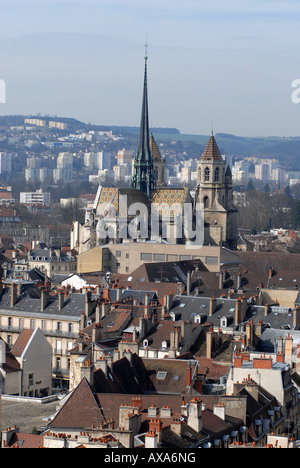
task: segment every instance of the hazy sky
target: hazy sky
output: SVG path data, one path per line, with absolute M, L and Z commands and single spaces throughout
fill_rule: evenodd
M 175 127 L 184 133 L 209 134 L 213 125 L 215 132 L 225 132 L 245 136 L 300 136 L 300 104 L 292 104 L 292 81 L 300 78 L 300 0 L 148 0 L 0 0 L 0 79 L 5 80 L 7 88 L 7 104 L 0 104 L 0 114 L 46 114 L 70 117 L 98 124 L 138 126 L 140 119 L 144 61 L 144 42 L 148 41 L 149 112 L 151 126 Z

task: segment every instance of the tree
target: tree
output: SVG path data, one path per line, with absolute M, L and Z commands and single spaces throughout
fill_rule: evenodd
M 300 201 L 297 201 L 294 206 L 293 215 L 293 219 L 292 223 L 293 229 L 299 229 L 300 227 Z

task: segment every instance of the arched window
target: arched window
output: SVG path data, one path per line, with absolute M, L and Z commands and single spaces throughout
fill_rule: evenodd
M 198 173 L 198 181 L 201 182 L 201 174 L 202 176 L 201 168 L 199 168 Z
M 205 169 L 205 181 L 209 181 L 210 177 L 210 170 L 207 166 Z
M 208 208 L 209 203 L 209 199 L 208 196 L 205 196 L 203 200 L 204 208 Z
M 215 179 L 214 177 L 215 182 L 219 182 L 220 170 L 218 167 L 215 169 Z

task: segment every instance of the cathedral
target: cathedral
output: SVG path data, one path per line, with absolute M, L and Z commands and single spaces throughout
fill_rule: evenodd
M 149 224 L 144 231 L 137 226 L 138 240 L 144 242 L 152 240 L 160 241 L 164 240 L 173 244 L 184 244 L 188 241 L 182 228 L 183 235 L 178 236 L 178 226 L 174 209 L 183 212 L 185 205 L 191 206 L 194 218 L 196 214 L 196 206 L 202 206 L 203 214 L 204 244 L 234 248 L 237 237 L 237 211 L 232 202 L 232 174 L 221 154 L 213 134 L 210 138 L 204 152 L 197 163 L 197 185 L 194 199 L 187 188 L 168 187 L 165 180 L 165 161 L 162 157 L 153 135 L 149 131 L 148 91 L 147 86 L 147 62 L 148 58 L 146 53 L 145 60 L 143 95 L 140 127 L 139 142 L 134 158 L 130 187 L 126 189 L 115 187 L 105 187 L 99 186 L 92 211 L 87 216 L 80 242 L 84 251 L 110 242 L 117 243 L 127 240 L 128 227 L 135 219 L 136 213 L 130 213 L 129 207 L 136 203 L 145 208 L 145 223 L 150 223 L 151 213 L 154 205 L 160 205 L 160 226 L 154 237 Z M 165 221 L 168 225 L 167 233 L 161 231 Z M 118 227 L 115 222 L 116 217 L 122 221 Z M 98 227 L 103 225 L 105 219 L 105 232 Z M 126 232 L 124 236 L 122 230 Z

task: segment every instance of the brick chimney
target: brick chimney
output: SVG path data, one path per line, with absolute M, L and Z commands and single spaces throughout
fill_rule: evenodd
M 193 370 L 191 365 L 188 364 L 187 369 L 187 387 L 190 387 L 192 383 L 192 370 Z
M 152 419 L 149 424 L 149 430 L 150 432 L 154 432 L 157 436 L 157 440 L 158 444 L 160 443 L 162 435 L 162 422 L 159 420 L 161 419 Z

